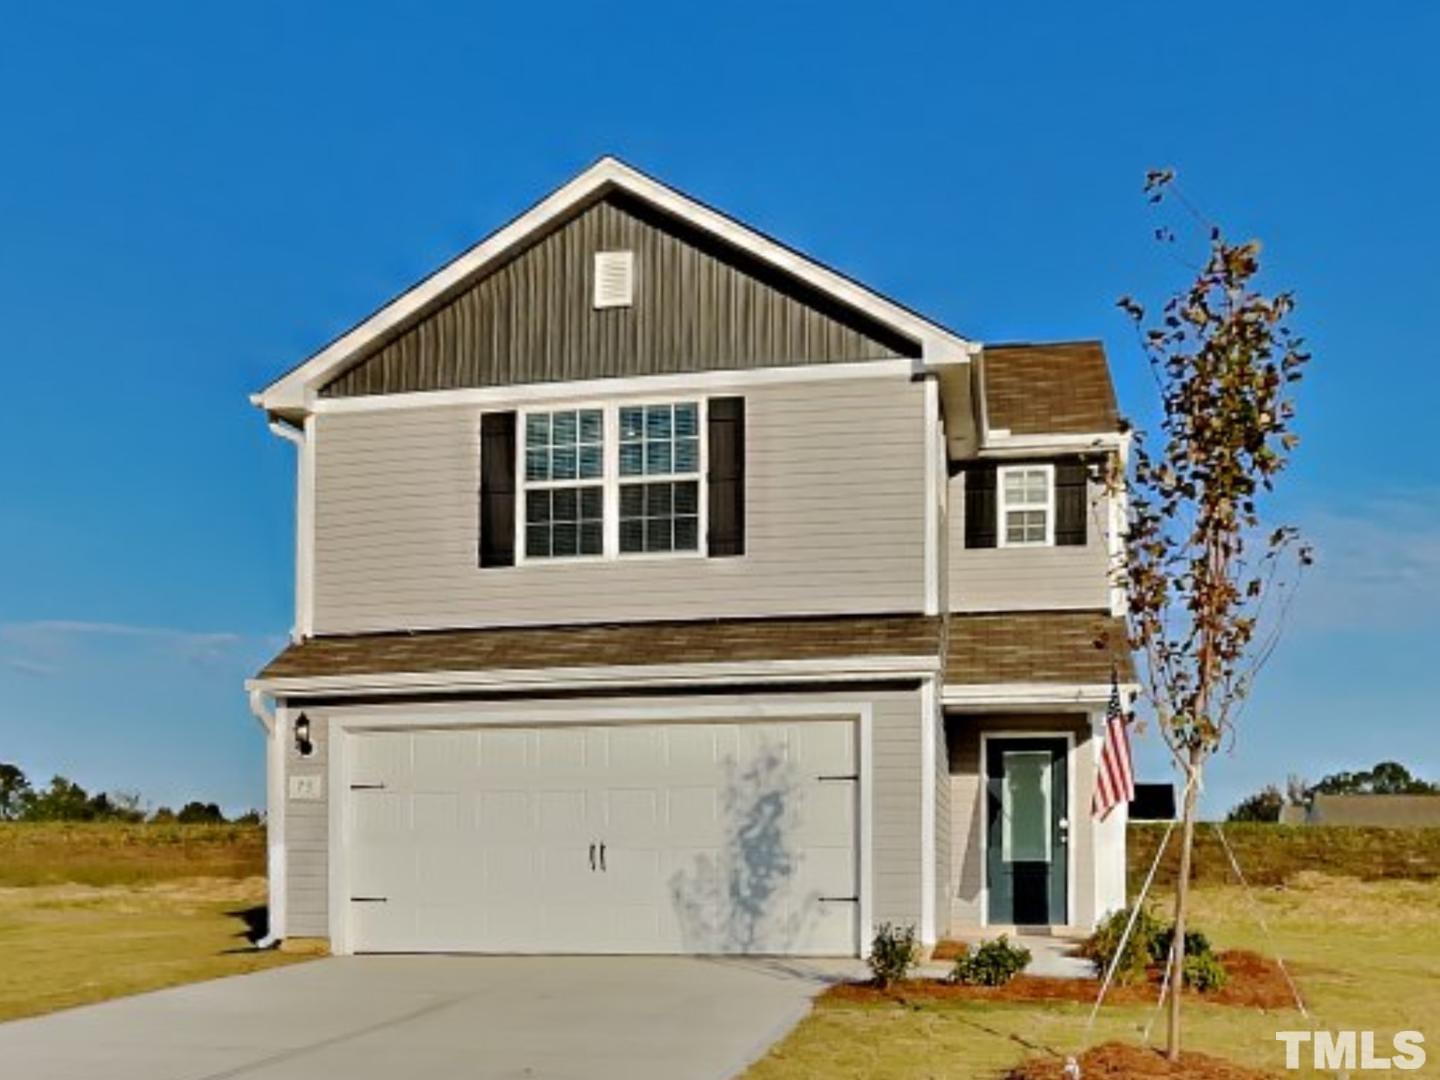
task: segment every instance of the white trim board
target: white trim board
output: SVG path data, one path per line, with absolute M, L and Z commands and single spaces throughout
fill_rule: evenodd
M 619 189 L 735 247 L 917 342 L 927 363 L 968 363 L 974 350 L 973 343 L 856 282 L 607 155 L 509 223 L 359 323 L 254 397 L 255 404 L 270 412 L 305 410 L 313 406 L 320 386 L 384 334 L 399 327 L 475 275 L 509 255 L 559 219 Z
M 473 728 L 488 726 L 537 727 L 552 724 L 640 724 L 730 721 L 739 723 L 777 719 L 854 720 L 860 789 L 857 793 L 857 906 L 855 956 L 867 956 L 873 935 L 873 704 L 865 701 L 753 703 L 744 706 L 703 704 L 597 708 L 584 702 L 562 710 L 505 711 L 502 716 L 467 713 L 462 705 L 437 707 L 420 713 L 405 707 L 384 705 L 322 712 L 327 721 L 328 756 L 326 781 L 330 795 L 328 810 L 328 929 L 332 955 L 349 955 L 353 949 L 349 923 L 348 853 L 352 824 L 349 818 L 349 736 L 356 731 Z
M 777 361 L 776 366 L 748 369 L 712 370 L 689 373 L 643 375 L 560 382 L 536 383 L 316 399 L 310 410 L 317 414 L 365 413 L 420 408 L 463 406 L 491 406 L 518 407 L 533 403 L 585 400 L 621 401 L 627 397 L 666 396 L 737 391 L 756 386 L 878 378 L 913 378 L 920 370 L 918 360 L 887 358 L 823 364 L 797 364 Z
M 941 700 L 946 707 L 971 709 L 1036 708 L 1057 708 L 1108 704 L 1111 688 L 1109 682 L 1090 684 L 1025 683 L 1002 683 L 946 686 Z M 1121 683 L 1121 692 L 1138 690 L 1138 683 Z

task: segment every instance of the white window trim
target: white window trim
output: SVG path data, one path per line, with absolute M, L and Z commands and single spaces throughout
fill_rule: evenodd
M 1055 468 L 1053 463 L 1032 464 L 1005 466 L 997 468 L 996 489 L 997 523 L 997 546 L 1003 548 L 1028 548 L 1051 547 L 1055 546 L 1055 515 L 1056 509 L 1055 486 Z M 1045 539 L 1039 542 L 1009 541 L 1006 526 L 1008 510 L 1033 510 L 1041 508 L 1033 504 L 1020 504 L 1012 507 L 1007 504 L 1005 492 L 1005 479 L 1008 474 L 1042 471 L 1046 474 L 1047 496 L 1044 508 L 1046 514 Z
M 516 428 L 516 455 L 517 491 L 514 544 L 515 564 L 564 565 L 602 561 L 609 556 L 609 535 L 610 466 L 609 457 L 611 416 L 606 402 L 585 401 L 548 404 L 543 407 L 518 410 Z M 555 412 L 600 411 L 602 420 L 602 465 L 600 477 L 587 479 L 531 481 L 527 477 L 527 437 L 528 418 L 532 415 L 551 415 Z M 529 557 L 527 550 L 528 503 L 530 492 L 587 486 L 598 487 L 602 493 L 602 553 L 597 555 L 551 556 Z
M 556 566 L 619 561 L 693 559 L 708 557 L 708 478 L 709 468 L 708 399 L 704 394 L 678 393 L 606 400 L 553 401 L 517 410 L 516 437 L 517 504 L 515 519 L 515 565 Z M 691 474 L 642 475 L 622 478 L 619 467 L 620 443 L 619 411 L 624 407 L 668 405 L 692 403 L 697 405 L 698 472 L 692 476 L 699 487 L 696 550 L 653 552 L 620 552 L 620 486 L 629 483 L 690 481 Z M 530 491 L 595 485 L 602 489 L 602 553 L 598 555 L 552 556 L 530 557 L 526 551 L 527 505 Z M 602 476 L 590 479 L 531 481 L 526 478 L 526 432 L 529 416 L 598 409 L 602 415 Z

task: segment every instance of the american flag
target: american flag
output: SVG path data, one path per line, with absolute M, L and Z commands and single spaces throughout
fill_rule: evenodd
M 1129 737 L 1117 682 L 1112 679 L 1112 691 L 1107 710 L 1104 738 L 1097 773 L 1096 785 L 1092 805 L 1092 814 L 1101 820 L 1105 819 L 1118 803 L 1127 803 L 1134 798 L 1135 790 Z

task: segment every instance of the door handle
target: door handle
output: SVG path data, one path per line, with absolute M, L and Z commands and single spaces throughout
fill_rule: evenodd
M 599 864 L 601 872 L 607 872 L 605 857 L 606 846 L 604 842 L 601 842 L 599 848 Z
M 592 842 L 589 846 L 589 858 L 590 868 L 593 873 L 596 869 L 596 844 Z

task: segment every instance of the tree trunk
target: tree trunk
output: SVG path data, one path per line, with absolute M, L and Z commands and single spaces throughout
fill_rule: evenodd
M 1167 1044 L 1167 1058 L 1173 1062 L 1179 1062 L 1181 1049 L 1181 999 L 1183 987 L 1183 969 L 1185 957 L 1185 937 L 1191 874 L 1195 816 L 1203 754 L 1198 748 L 1192 748 L 1189 757 L 1189 774 L 1183 802 L 1182 835 L 1179 872 L 1176 889 L 1174 912 L 1174 931 L 1171 959 Z

